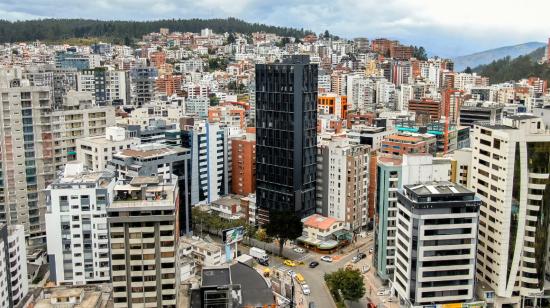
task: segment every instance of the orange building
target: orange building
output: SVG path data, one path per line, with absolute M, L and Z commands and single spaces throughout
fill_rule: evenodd
M 433 153 L 435 152 L 436 143 L 437 141 L 435 136 L 429 135 L 394 134 L 386 136 L 381 143 L 381 153 L 399 156 L 406 154 Z
M 414 49 L 412 46 L 395 45 L 391 45 L 390 50 L 390 57 L 395 59 L 402 60 L 408 60 L 413 57 Z
M 181 93 L 182 76 L 180 75 L 163 75 L 159 77 L 158 77 L 156 81 L 156 86 L 157 92 L 163 93 L 169 96 L 173 95 L 175 93 Z
M 235 194 L 246 196 L 251 193 L 254 193 L 256 189 L 256 144 L 255 135 L 250 133 L 240 137 L 234 138 L 231 140 L 232 150 L 232 192 Z
M 394 41 L 384 38 L 378 38 L 380 39 L 376 39 L 372 40 L 371 44 L 371 48 L 373 51 L 385 56 L 388 56 L 393 45 L 398 45 L 398 41 Z
M 209 122 L 213 123 L 215 122 L 225 124 L 229 126 L 239 127 L 243 130 L 246 126 L 245 115 L 245 109 L 231 104 L 226 104 L 226 105 L 211 107 L 208 108 L 208 118 Z
M 441 115 L 441 105 L 440 101 L 435 100 L 427 98 L 423 98 L 419 100 L 415 99 L 409 101 L 409 108 L 408 106 L 409 111 L 416 113 L 419 119 L 422 118 L 428 118 L 424 120 L 439 120 Z
M 348 107 L 347 100 L 347 96 L 340 96 L 333 93 L 321 93 L 318 97 L 318 109 L 323 111 L 327 114 L 332 114 L 337 116 L 343 119 L 347 118 Z
M 378 161 L 377 151 L 370 151 L 369 170 L 369 176 L 368 193 L 367 197 L 368 203 L 368 214 L 369 220 L 373 220 L 375 216 L 376 199 L 377 183 L 378 179 L 377 178 L 377 159 Z
M 355 125 L 360 125 L 373 126 L 374 122 L 375 114 L 373 113 L 365 113 L 363 114 L 348 114 L 347 119 L 347 128 L 350 129 Z
M 166 55 L 164 52 L 160 51 L 154 51 L 156 52 L 152 52 L 149 57 L 152 64 L 158 69 L 160 69 L 166 62 Z

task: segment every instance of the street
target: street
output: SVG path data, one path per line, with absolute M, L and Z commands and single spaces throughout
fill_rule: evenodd
M 273 270 L 279 270 L 286 273 L 290 270 L 302 274 L 311 291 L 309 296 L 303 295 L 301 287 L 296 282 L 295 292 L 297 307 L 308 307 L 309 302 L 315 302 L 315 308 L 336 307 L 331 295 L 324 281 L 324 275 L 345 267 L 349 263 L 360 269 L 368 264 L 371 268 L 368 273 L 364 274 L 364 279 L 366 291 L 366 295 L 360 302 L 348 303 L 348 307 L 358 308 L 362 308 L 366 307 L 369 301 L 366 297 L 373 298 L 376 305 L 382 301 L 376 297 L 376 293 L 381 286 L 379 280 L 374 277 L 372 266 L 372 254 L 368 254 L 373 245 L 372 232 L 366 238 L 358 237 L 357 242 L 344 248 L 342 254 L 332 254 L 333 262 L 330 263 L 319 260 L 324 255 L 314 252 L 298 253 L 293 250 L 294 246 L 286 244 L 283 249 L 284 259 L 277 256 L 279 245 L 272 243 L 267 243 L 252 239 L 246 239 L 238 245 L 238 250 L 243 254 L 248 254 L 250 249 L 249 242 L 251 246 L 263 249 L 270 255 L 269 268 Z M 359 252 L 367 254 L 366 258 L 357 263 L 351 263 L 352 258 Z M 283 264 L 286 259 L 292 260 L 299 264 L 294 267 L 290 267 Z M 309 268 L 309 263 L 316 260 L 320 264 L 314 268 Z M 259 272 L 263 273 L 265 267 L 258 264 L 256 266 Z M 211 237 L 216 243 L 222 244 L 219 238 Z
M 309 302 L 314 302 L 316 307 L 336 307 L 331 295 L 324 281 L 324 275 L 345 267 L 358 252 L 363 252 L 367 254 L 369 249 L 373 247 L 372 236 L 365 238 L 359 238 L 357 242 L 346 247 L 342 255 L 332 254 L 333 262 L 329 263 L 319 260 L 323 255 L 311 251 L 303 254 L 297 253 L 293 251 L 291 245 L 285 245 L 284 251 L 285 259 L 279 257 L 271 256 L 269 267 L 286 272 L 289 270 L 299 273 L 305 278 L 306 284 L 310 287 L 311 293 L 308 297 L 301 294 L 301 288 L 297 285 L 297 303 L 300 303 L 301 296 L 305 300 L 299 305 L 303 307 L 308 307 Z M 282 263 L 286 259 L 304 263 L 294 267 L 287 266 Z M 312 269 L 308 266 L 311 261 L 315 261 L 320 262 L 318 266 Z M 257 247 L 264 249 L 263 244 L 267 245 L 267 252 L 271 245 L 260 242 Z M 248 248 L 243 248 L 243 253 L 248 250 Z M 264 267 L 257 265 L 263 270 Z M 366 304 L 362 306 L 366 308 Z

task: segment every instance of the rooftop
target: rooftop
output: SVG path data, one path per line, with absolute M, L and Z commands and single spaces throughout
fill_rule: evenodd
M 310 216 L 303 219 L 304 226 L 311 227 L 319 229 L 328 229 L 334 224 L 338 222 L 339 221 L 335 218 L 331 217 L 325 217 L 318 214 L 314 214 Z
M 420 196 L 444 195 L 459 194 L 474 194 L 471 191 L 459 184 L 454 183 L 446 181 L 441 181 L 437 182 L 430 182 L 421 184 L 411 185 L 405 185 L 404 188 L 413 192 L 417 195 Z
M 189 237 L 185 236 L 180 238 L 180 248 L 185 248 L 189 246 L 197 247 L 203 250 L 213 253 L 217 253 L 221 251 L 221 247 L 213 243 L 206 242 L 205 240 L 195 237 Z
M 523 120 L 539 118 L 540 117 L 535 115 L 529 114 L 518 114 L 514 115 L 510 115 L 506 117 L 515 120 Z
M 64 172 L 62 176 L 58 178 L 52 183 L 53 185 L 66 184 L 97 184 L 102 187 L 106 187 L 114 177 L 113 173 L 109 171 L 94 172 L 90 172 L 84 169 L 83 164 L 79 162 L 66 163 Z
M 229 267 L 207 267 L 202 269 L 202 286 L 223 286 L 231 284 L 231 275 Z
M 275 304 L 273 293 L 271 289 L 261 275 L 254 269 L 242 263 L 235 263 L 230 267 L 231 271 L 232 283 L 241 285 L 242 297 L 242 306 L 247 307 L 263 307 L 264 305 Z
M 147 158 L 175 154 L 189 150 L 182 147 L 169 146 L 165 145 L 156 143 L 149 143 L 145 144 L 136 145 L 131 148 L 122 150 L 115 155 L 122 156 L 138 158 Z
M 138 176 L 133 178 L 129 184 L 121 182 L 117 183 L 114 188 L 115 196 L 113 201 L 109 208 L 112 209 L 131 207 L 139 208 L 140 207 L 158 207 L 163 206 L 174 207 L 175 194 L 177 193 L 177 180 L 175 176 L 172 177 L 172 181 L 167 183 L 161 183 L 159 178 L 155 177 Z

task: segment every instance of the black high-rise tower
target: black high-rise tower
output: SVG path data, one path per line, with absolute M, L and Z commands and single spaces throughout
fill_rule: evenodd
M 318 66 L 310 63 L 309 56 L 301 55 L 295 55 L 284 59 L 282 63 L 264 64 L 256 64 L 256 191 L 257 205 L 259 209 L 259 223 L 263 225 L 268 219 L 269 211 L 276 210 L 292 211 L 297 215 L 302 217 L 315 213 L 316 149 Z

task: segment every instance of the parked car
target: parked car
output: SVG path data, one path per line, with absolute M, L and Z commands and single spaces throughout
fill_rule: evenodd
M 304 295 L 310 295 L 311 292 L 309 286 L 307 284 L 303 284 L 305 285 L 302 285 L 302 291 Z
M 292 271 L 294 270 L 290 270 L 287 272 L 293 279 L 296 275 L 296 272 Z
M 329 263 L 333 261 L 332 257 L 330 256 L 324 256 L 320 258 L 322 261 L 329 262 Z
M 286 260 L 282 263 L 285 265 L 291 267 L 295 267 L 296 265 L 296 263 L 294 261 L 290 260 Z
M 305 253 L 305 249 L 299 247 L 295 247 L 293 250 L 294 252 L 299 253 Z
M 370 248 L 369 250 L 369 254 L 372 254 L 373 252 L 373 248 Z
M 367 273 L 370 269 L 370 266 L 368 265 L 366 266 L 364 266 L 363 269 L 363 273 Z
M 367 257 L 368 256 L 364 253 L 359 253 L 357 256 L 361 259 L 363 259 Z
M 313 261 L 309 263 L 309 267 L 312 268 L 314 268 L 318 266 L 319 264 L 319 262 L 315 261 Z
M 356 263 L 360 261 L 362 259 L 358 256 L 360 255 L 357 255 L 353 257 L 351 261 L 354 263 Z

